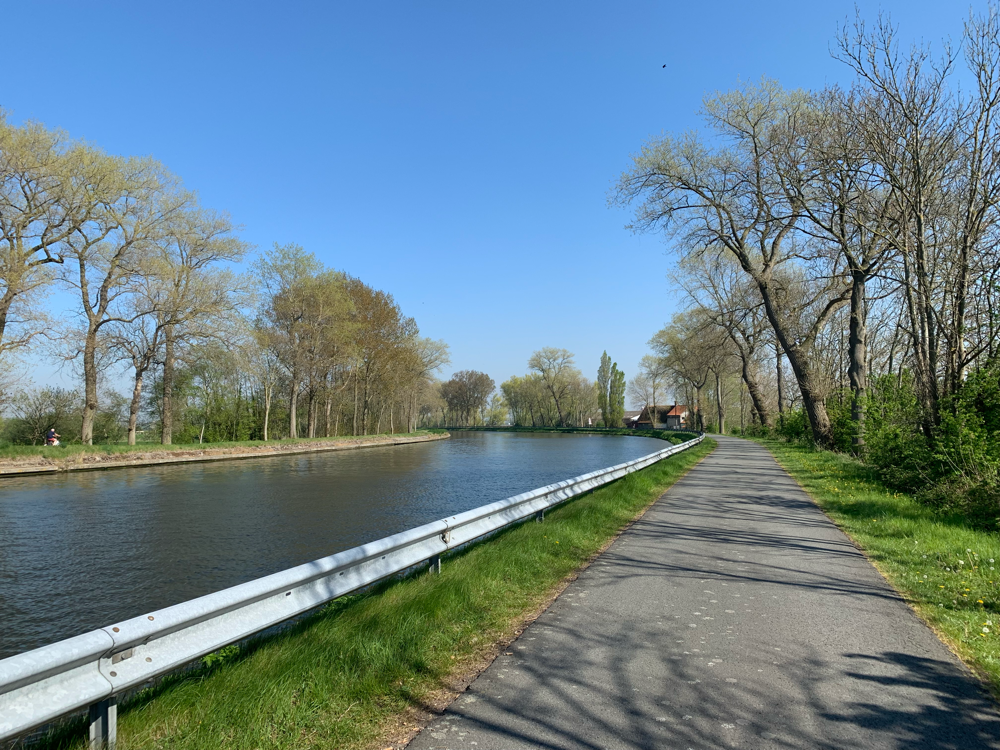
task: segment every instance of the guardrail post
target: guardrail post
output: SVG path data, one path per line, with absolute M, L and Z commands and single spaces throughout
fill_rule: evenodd
M 117 701 L 115 695 L 89 707 L 89 750 L 114 750 L 116 745 Z
M 536 522 L 540 523 L 544 521 L 544 516 L 545 512 L 544 509 L 539 511 L 535 514 L 535 518 Z
M 435 555 L 429 559 L 429 571 L 433 573 L 440 574 L 441 570 L 441 561 L 439 555 Z

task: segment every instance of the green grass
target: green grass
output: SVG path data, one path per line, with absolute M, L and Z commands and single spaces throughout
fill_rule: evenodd
M 383 434 L 353 437 L 349 436 L 314 438 L 303 438 L 262 441 L 258 440 L 203 443 L 186 443 L 167 445 L 150 442 L 145 442 L 132 446 L 125 444 L 110 444 L 90 445 L 67 443 L 54 447 L 48 447 L 41 445 L 9 445 L 0 446 L 0 460 L 39 456 L 56 460 L 89 454 L 108 455 L 116 455 L 136 452 L 143 453 L 165 451 L 184 451 L 223 448 L 272 446 L 286 446 L 290 444 L 310 444 L 380 437 L 409 437 L 433 434 L 444 434 L 444 430 L 429 429 L 406 433 Z
M 995 694 L 1000 698 L 1000 534 L 970 529 L 961 517 L 941 515 L 907 495 L 885 488 L 872 470 L 848 456 L 775 440 L 759 440 L 841 529 L 848 534 L 911 605 L 972 666 L 989 681 Z
M 414 709 L 429 700 L 453 678 L 482 664 L 527 616 L 543 604 L 569 575 L 575 572 L 664 491 L 716 445 L 707 439 L 703 444 L 572 501 L 546 515 L 544 523 L 525 523 L 443 559 L 441 575 L 426 573 L 381 585 L 370 592 L 337 600 L 318 614 L 282 633 L 217 658 L 213 665 L 143 694 L 119 711 L 118 748 L 214 749 L 219 748 L 364 748 L 387 736 Z M 83 747 L 79 726 L 48 747 Z

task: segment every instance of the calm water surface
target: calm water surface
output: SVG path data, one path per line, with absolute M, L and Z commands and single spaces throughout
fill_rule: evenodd
M 214 463 L 140 468 L 0 480 L 0 658 L 212 592 L 525 491 L 660 450 L 667 444 L 651 438 L 590 435 L 472 433 L 430 443 L 303 456 L 289 456 Z

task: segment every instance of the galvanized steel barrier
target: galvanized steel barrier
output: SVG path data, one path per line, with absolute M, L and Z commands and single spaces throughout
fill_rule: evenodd
M 438 568 L 441 554 L 533 515 L 540 519 L 545 510 L 700 443 L 704 435 L 692 440 L 622 464 L 556 483 L 425 525 L 274 574 L 11 657 L 0 661 L 0 740 L 11 738 L 89 706 L 91 748 L 113 747 L 116 739 L 116 696 L 185 665 L 201 657 L 302 614 L 332 600 L 428 561 Z

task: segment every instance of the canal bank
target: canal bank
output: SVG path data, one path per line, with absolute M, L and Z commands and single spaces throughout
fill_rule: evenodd
M 272 441 L 256 445 L 244 443 L 234 445 L 162 446 L 145 450 L 137 446 L 124 451 L 117 446 L 110 450 L 75 451 L 63 456 L 58 448 L 49 448 L 34 454 L 0 459 L 0 478 L 6 477 L 123 468 L 246 459 L 360 449 L 364 448 L 402 445 L 446 439 L 451 436 L 445 431 L 424 432 L 411 435 L 385 435 L 302 440 Z
M 402 743 L 423 722 L 427 710 L 442 705 L 502 649 L 568 580 L 670 485 L 712 448 L 702 444 L 571 502 L 546 515 L 544 524 L 524 523 L 445 558 L 441 575 L 422 575 L 381 585 L 366 594 L 343 598 L 279 636 L 217 657 L 199 673 L 166 683 L 124 706 L 119 719 L 119 747 L 368 747 Z M 64 746 L 82 746 L 83 742 L 63 734 Z

